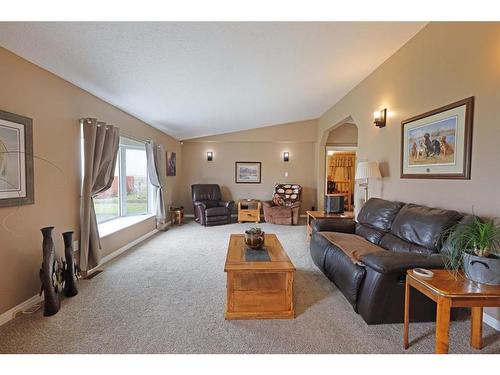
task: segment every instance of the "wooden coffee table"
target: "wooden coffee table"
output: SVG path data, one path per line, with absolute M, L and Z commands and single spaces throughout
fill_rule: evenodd
M 470 342 L 472 347 L 478 349 L 482 349 L 482 331 L 483 307 L 500 307 L 500 286 L 495 286 L 477 283 L 471 281 L 462 274 L 455 275 L 447 270 L 441 269 L 431 270 L 435 275 L 431 278 L 422 277 L 414 274 L 412 270 L 407 270 L 405 293 L 404 334 L 403 341 L 403 345 L 406 350 L 409 346 L 409 341 L 408 334 L 410 315 L 409 317 L 410 305 L 410 287 L 413 287 L 437 303 L 436 329 L 435 352 L 441 354 L 448 353 L 449 341 L 450 308 L 454 307 L 471 307 L 471 331 Z
M 355 214 L 351 211 L 347 211 L 341 214 L 329 213 L 324 212 L 326 211 L 306 211 L 307 219 L 307 238 L 310 239 L 312 232 L 312 222 L 317 219 L 330 219 L 334 220 L 343 219 L 353 219 Z
M 227 294 L 225 318 L 229 320 L 236 319 L 291 319 L 295 318 L 292 294 L 295 268 L 275 234 L 265 234 L 265 246 L 268 250 L 270 261 L 256 261 L 250 262 L 245 260 L 244 234 L 231 234 L 228 249 L 224 271 L 227 273 Z

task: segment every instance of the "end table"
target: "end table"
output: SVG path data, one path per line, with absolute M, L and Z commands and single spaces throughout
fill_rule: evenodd
M 171 218 L 171 225 L 177 224 L 178 225 L 182 225 L 183 223 L 184 213 L 184 209 L 181 205 L 181 207 L 170 207 L 170 210 L 169 210 Z
M 482 349 L 482 337 L 483 307 L 500 307 L 500 286 L 489 285 L 476 283 L 466 278 L 462 273 L 456 274 L 444 269 L 433 269 L 434 276 L 430 278 L 422 277 L 414 274 L 412 269 L 407 271 L 405 289 L 404 332 L 403 345 L 406 350 L 409 346 L 408 333 L 409 329 L 410 291 L 411 287 L 416 289 L 437 303 L 435 350 L 438 354 L 448 354 L 449 340 L 450 311 L 452 307 L 471 307 L 471 332 L 470 341 L 472 348 Z

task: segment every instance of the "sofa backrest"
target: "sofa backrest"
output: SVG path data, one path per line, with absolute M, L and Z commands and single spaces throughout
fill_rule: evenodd
M 384 235 L 379 244 L 387 250 L 399 252 L 414 252 L 427 254 L 439 252 L 441 250 L 442 238 L 444 232 L 459 222 L 463 215 L 455 211 L 427 207 L 409 203 L 404 205 L 397 214 L 392 223 L 390 233 Z
M 401 208 L 404 204 L 400 202 L 395 202 L 377 198 L 370 198 L 364 205 L 358 214 L 357 218 L 356 233 L 373 243 L 378 244 L 384 235 L 390 231 L 392 226 L 393 221 Z

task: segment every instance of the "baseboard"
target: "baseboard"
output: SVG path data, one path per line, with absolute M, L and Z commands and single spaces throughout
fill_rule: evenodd
M 190 218 L 194 218 L 194 214 L 185 214 L 184 217 Z M 306 214 L 302 214 L 298 216 L 301 218 L 306 218 L 307 216 Z M 231 217 L 236 217 L 239 215 L 235 214 L 232 214 Z
M 2 314 L 0 316 L 0 326 L 8 322 L 16 317 L 19 313 L 28 309 L 40 302 L 43 301 L 43 297 L 39 296 L 40 295 L 36 295 L 21 303 Z
M 87 276 L 104 264 L 110 261 L 116 257 L 120 255 L 134 246 L 142 242 L 153 235 L 159 232 L 158 228 L 153 230 L 154 231 L 149 232 L 133 241 L 132 241 L 128 243 L 124 246 L 116 250 L 110 254 L 102 258 L 100 264 L 95 268 L 89 271 L 87 274 Z
M 493 328 L 498 331 L 500 331 L 500 321 L 487 314 L 483 312 L 483 322 Z

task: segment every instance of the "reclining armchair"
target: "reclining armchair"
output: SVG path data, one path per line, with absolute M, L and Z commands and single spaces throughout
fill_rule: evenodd
M 191 186 L 192 192 L 192 198 L 194 209 L 195 221 L 204 226 L 211 226 L 231 223 L 231 215 L 234 204 L 233 200 L 226 201 L 222 200 L 220 187 L 216 184 L 196 184 Z
M 274 188 L 273 198 L 272 200 L 263 202 L 263 208 L 265 221 L 275 224 L 298 224 L 301 201 L 300 202 L 302 189 L 300 185 L 294 184 L 276 184 Z

